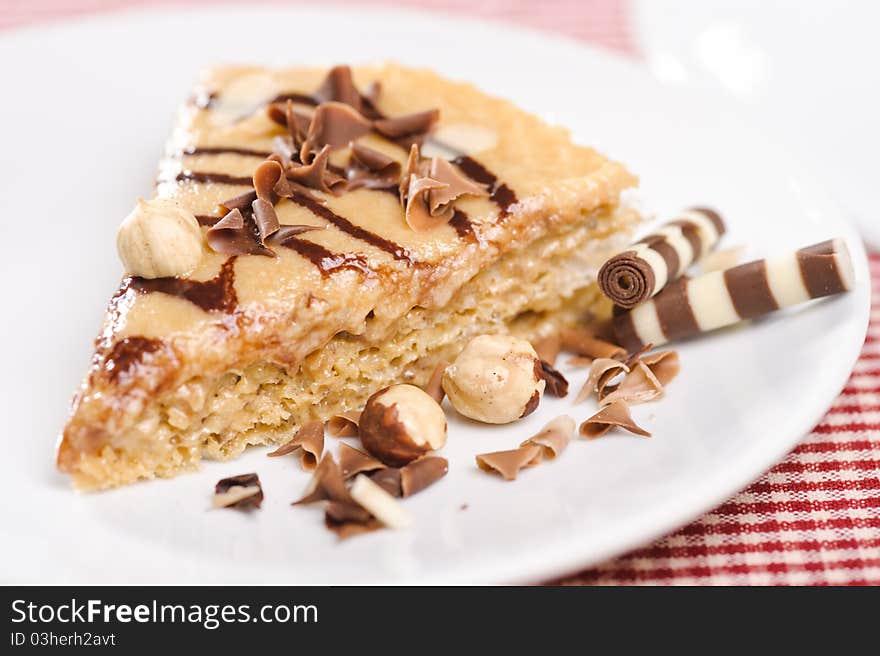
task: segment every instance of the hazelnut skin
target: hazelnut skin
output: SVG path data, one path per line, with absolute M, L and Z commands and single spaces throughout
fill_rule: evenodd
M 418 387 L 406 383 L 387 387 L 373 394 L 368 400 L 360 417 L 358 428 L 361 441 L 367 451 L 387 465 L 396 467 L 404 465 L 432 451 L 443 447 L 446 443 L 447 427 L 445 415 L 439 404 L 429 395 Z
M 471 340 L 451 366 L 447 368 L 442 380 L 442 387 L 453 406 L 460 414 L 483 423 L 502 424 L 512 422 L 529 414 L 537 408 L 546 385 L 541 373 L 540 359 L 531 344 L 524 340 L 507 335 L 482 335 Z

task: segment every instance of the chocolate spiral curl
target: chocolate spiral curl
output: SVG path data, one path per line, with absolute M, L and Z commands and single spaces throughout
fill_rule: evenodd
M 832 239 L 782 256 L 750 262 L 722 271 L 715 271 L 693 278 L 685 278 L 675 282 L 651 300 L 631 310 L 618 311 L 613 320 L 614 332 L 619 343 L 629 351 L 637 350 L 647 344 L 660 345 L 762 316 L 780 309 L 851 290 L 854 284 L 854 272 L 850 254 L 846 245 L 841 239 Z
M 681 276 L 694 263 L 713 249 L 725 231 L 725 225 L 719 214 L 709 208 L 692 208 L 681 213 L 674 219 L 607 261 L 599 271 L 598 280 L 602 292 L 618 306 L 629 309 L 643 303 L 658 293 L 670 282 Z

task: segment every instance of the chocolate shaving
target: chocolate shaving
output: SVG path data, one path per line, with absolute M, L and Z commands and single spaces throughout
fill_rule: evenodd
M 531 466 L 539 463 L 543 454 L 541 445 L 530 444 L 516 449 L 480 454 L 476 456 L 476 461 L 479 468 L 487 472 L 500 474 L 506 480 L 514 480 L 522 468 Z
M 601 397 L 609 382 L 619 374 L 630 372 L 629 368 L 626 364 L 614 359 L 608 358 L 596 358 L 592 363 L 588 377 L 575 400 L 575 404 L 584 401 L 591 393 L 598 392 Z
M 549 459 L 555 458 L 563 452 L 574 435 L 577 423 L 570 417 L 565 415 L 556 418 L 544 426 L 539 432 L 522 443 L 521 447 L 532 445 L 537 445 L 543 448 L 543 456 Z
M 325 145 L 308 165 L 293 165 L 287 172 L 288 179 L 307 187 L 329 193 L 338 194 L 345 188 L 345 179 L 329 170 L 328 166 L 331 149 L 329 145 Z
M 405 137 L 422 137 L 432 128 L 439 118 L 439 110 L 434 109 L 395 117 L 385 118 L 374 121 L 373 127 L 381 134 L 392 139 L 399 139 Z
M 245 218 L 239 209 L 234 209 L 227 214 L 218 222 L 207 230 L 206 238 L 210 247 L 216 252 L 229 255 L 241 255 L 248 254 L 270 256 L 275 256 L 274 252 L 262 245 L 258 236 L 256 225 L 251 217 Z
M 629 354 L 624 362 L 625 365 L 631 370 L 635 365 L 642 357 L 645 353 L 653 348 L 653 344 L 646 344 L 637 350 Z
M 446 186 L 431 190 L 428 197 L 429 208 L 432 215 L 436 215 L 445 213 L 453 201 L 463 195 L 471 195 L 488 197 L 489 193 L 486 186 L 475 182 L 461 173 L 454 165 L 444 159 L 436 157 L 431 160 L 429 178 L 445 184 Z
M 395 497 L 402 497 L 401 469 L 389 467 L 369 474 L 369 478 L 380 487 L 390 494 Z
M 275 136 L 272 142 L 273 152 L 279 159 L 285 170 L 298 161 L 299 155 L 299 149 L 289 136 Z
M 546 362 L 552 366 L 555 366 L 561 347 L 561 339 L 558 332 L 553 332 L 534 341 L 532 345 L 540 359 Z
M 408 226 L 413 230 L 417 232 L 427 231 L 446 223 L 452 218 L 452 208 L 448 207 L 444 213 L 436 215 L 431 213 L 428 203 L 430 192 L 448 185 L 429 178 L 421 178 L 411 174 L 407 194 L 405 210 L 405 219 Z
M 428 163 L 422 160 L 418 145 L 414 144 L 410 147 L 407 161 L 402 171 L 399 186 L 399 193 L 401 204 L 405 206 L 408 198 L 409 188 L 413 175 L 420 177 L 426 177 L 428 172 Z
M 603 358 L 624 359 L 627 355 L 626 350 L 615 344 L 598 339 L 584 329 L 569 328 L 562 331 L 561 335 L 562 347 L 567 350 L 573 351 L 579 355 L 594 358 Z
M 442 387 L 442 381 L 443 375 L 450 364 L 448 361 L 440 361 L 435 367 L 430 378 L 423 388 L 425 392 L 435 400 L 439 405 L 444 400 L 445 393 Z
M 365 94 L 361 94 L 354 84 L 352 73 L 350 67 L 345 65 L 338 65 L 331 69 L 318 89 L 312 94 L 313 98 L 321 103 L 332 102 L 344 103 L 351 106 L 363 115 L 372 117 L 376 115 L 374 104 L 378 97 L 381 88 L 378 83 L 372 83 Z
M 310 161 L 311 155 L 328 145 L 334 148 L 347 146 L 351 142 L 370 132 L 371 126 L 369 121 L 351 106 L 337 102 L 327 102 L 318 106 L 312 118 L 307 135 L 300 152 L 300 158 L 303 163 Z
M 267 109 L 267 114 L 272 121 L 287 128 L 289 137 L 292 143 L 298 147 L 305 140 L 307 132 L 311 122 L 311 117 L 296 112 L 292 101 L 288 99 L 284 105 L 277 104 L 277 103 L 269 105 Z
M 222 215 L 228 214 L 231 211 L 237 209 L 243 211 L 252 206 L 253 201 L 257 199 L 256 191 L 251 190 L 220 203 L 219 208 Z
M 568 394 L 569 384 L 564 376 L 547 362 L 541 359 L 540 364 L 540 378 L 544 380 L 546 384 L 545 391 L 553 396 L 562 398 Z
M 663 386 L 644 362 L 638 361 L 633 369 L 629 372 L 621 383 L 613 391 L 606 395 L 600 394 L 600 407 L 621 401 L 629 405 L 650 401 L 660 398 L 664 395 Z
M 362 187 L 367 188 L 387 188 L 399 182 L 401 176 L 402 166 L 398 161 L 378 151 L 352 141 L 350 145 L 351 151 L 347 175 L 350 189 Z
M 267 455 L 271 457 L 282 456 L 293 452 L 298 449 L 302 448 L 301 461 L 302 467 L 307 471 L 315 471 L 324 449 L 324 431 L 322 422 L 315 420 L 306 423 L 297 431 L 293 438 Z
M 259 240 L 261 245 L 265 245 L 265 240 L 271 235 L 278 231 L 280 227 L 279 221 L 273 205 L 262 198 L 257 198 L 252 205 L 254 220 L 257 228 Z
M 402 496 L 409 497 L 432 485 L 448 473 L 448 460 L 441 457 L 427 456 L 413 461 L 400 469 L 400 481 Z
M 261 506 L 264 497 L 258 474 L 250 473 L 222 479 L 216 483 L 213 500 L 214 507 L 221 508 L 232 508 L 242 510 L 251 510 Z
M 284 169 L 282 165 L 279 161 L 270 158 L 262 162 L 255 170 L 253 176 L 253 184 L 257 197 L 264 200 L 273 205 L 278 201 L 279 195 L 275 189 L 276 185 L 284 178 Z
M 676 351 L 665 351 L 641 357 L 641 362 L 647 366 L 662 386 L 664 387 L 676 377 L 680 371 L 680 365 L 679 356 Z
M 317 226 L 292 224 L 293 225 L 281 225 L 277 231 L 269 237 L 268 242 L 275 244 L 286 245 L 288 241 L 300 234 L 316 230 L 322 230 L 325 228 Z
M 318 465 L 302 498 L 296 501 L 291 505 L 300 505 L 313 503 L 326 500 L 350 503 L 354 503 L 346 487 L 340 469 L 330 453 L 326 453 Z
M 383 524 L 378 520 L 372 517 L 368 512 L 364 510 L 368 517 L 367 521 L 362 521 L 347 519 L 336 519 L 331 513 L 341 516 L 350 515 L 354 517 L 360 517 L 360 514 L 348 508 L 360 508 L 360 506 L 349 504 L 340 504 L 336 502 L 331 502 L 325 512 L 325 524 L 326 528 L 332 531 L 337 535 L 339 539 L 346 539 L 358 535 L 378 530 L 383 528 Z M 329 509 L 333 506 L 332 510 Z
M 358 423 L 361 415 L 361 411 L 350 411 L 348 412 L 340 413 L 332 416 L 327 423 L 327 431 L 334 437 L 354 437 L 358 435 Z
M 594 439 L 604 435 L 615 426 L 619 427 L 638 435 L 649 437 L 651 434 L 638 426 L 632 418 L 628 406 L 621 400 L 605 407 L 581 424 L 579 430 L 581 435 L 589 439 Z
M 339 467 L 343 478 L 347 480 L 359 473 L 374 471 L 386 468 L 384 464 L 367 453 L 343 443 L 339 447 L 337 454 L 339 459 Z
M 591 367 L 594 360 L 593 358 L 581 356 L 577 356 L 570 358 L 567 362 L 570 366 L 583 367 Z

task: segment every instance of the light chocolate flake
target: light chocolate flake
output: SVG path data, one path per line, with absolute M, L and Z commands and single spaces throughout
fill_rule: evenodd
M 606 387 L 615 377 L 622 373 L 628 373 L 629 369 L 627 365 L 615 359 L 607 358 L 597 358 L 591 363 L 588 377 L 575 400 L 575 404 L 583 401 L 596 391 L 601 396 L 603 395 Z
M 589 439 L 594 439 L 604 435 L 616 426 L 638 435 L 648 437 L 652 434 L 637 425 L 632 418 L 628 406 L 621 400 L 605 407 L 581 424 L 579 430 L 582 436 Z
M 358 427 L 361 411 L 350 411 L 334 415 L 327 421 L 327 432 L 334 437 L 356 437 L 358 434 Z
M 576 421 L 567 415 L 563 415 L 554 419 L 543 427 L 539 432 L 522 443 L 521 447 L 532 445 L 540 446 L 543 451 L 543 457 L 550 459 L 557 457 L 563 452 L 575 434 L 576 426 Z
M 398 139 L 406 137 L 422 137 L 432 128 L 439 118 L 439 110 L 432 109 L 426 111 L 375 120 L 373 125 L 377 132 L 391 139 Z
M 400 482 L 402 497 L 409 497 L 432 485 L 448 473 L 448 462 L 445 458 L 433 456 L 425 456 L 406 465 L 400 469 Z
M 516 449 L 493 452 L 477 455 L 476 460 L 478 467 L 487 472 L 500 474 L 506 481 L 514 480 L 521 469 L 538 464 L 543 456 L 543 446 L 535 444 L 530 444 Z
M 344 479 L 348 479 L 360 473 L 375 471 L 386 468 L 386 465 L 367 453 L 343 443 L 342 443 L 337 451 L 337 455 L 339 459 L 339 468 Z
M 273 205 L 262 198 L 257 198 L 252 205 L 254 220 L 257 228 L 259 241 L 261 245 L 265 245 L 265 242 L 268 237 L 278 231 L 280 227 L 279 221 Z
M 284 169 L 281 163 L 275 159 L 266 159 L 255 170 L 253 174 L 253 184 L 257 197 L 264 200 L 273 205 L 278 202 L 279 196 L 275 186 L 284 179 Z
M 259 508 L 264 498 L 258 475 L 254 472 L 222 479 L 216 483 L 212 504 L 216 508 L 230 508 L 242 510 L 249 510 Z
M 600 407 L 609 405 L 621 401 L 629 405 L 641 403 L 659 399 L 664 395 L 663 386 L 644 362 L 637 361 L 634 368 L 627 374 L 621 383 L 606 395 L 600 394 Z
M 561 336 L 563 349 L 571 351 L 581 356 L 587 356 L 595 359 L 598 358 L 625 359 L 627 354 L 625 349 L 615 344 L 597 338 L 587 331 L 579 328 L 569 328 L 562 331 Z
M 561 339 L 559 333 L 555 331 L 533 341 L 532 345 L 540 359 L 546 362 L 552 366 L 555 366 L 561 347 Z
M 370 132 L 371 126 L 370 121 L 349 105 L 336 102 L 326 102 L 318 106 L 312 118 L 307 135 L 300 152 L 300 158 L 303 163 L 310 161 L 312 153 L 317 153 L 326 145 L 335 148 L 343 147 Z
M 445 393 L 442 387 L 442 381 L 443 375 L 450 364 L 448 361 L 440 361 L 435 367 L 430 378 L 423 388 L 425 392 L 435 400 L 439 405 L 444 400 Z
M 356 142 L 350 144 L 351 151 L 347 173 L 349 189 L 363 188 L 384 189 L 400 183 L 402 167 L 398 161 L 378 151 Z
M 429 209 L 432 215 L 444 214 L 455 200 L 461 196 L 468 195 L 483 197 L 488 197 L 489 193 L 486 186 L 475 182 L 461 173 L 455 166 L 445 159 L 436 157 L 431 160 L 429 178 L 445 184 L 447 186 L 432 189 L 428 196 Z
M 318 420 L 313 420 L 302 425 L 293 438 L 273 451 L 267 454 L 271 458 L 285 455 L 301 449 L 301 463 L 304 470 L 309 471 L 315 470 L 324 451 L 324 428 L 322 422 Z
M 419 177 L 414 174 L 410 176 L 408 189 L 406 195 L 405 218 L 407 225 L 416 232 L 422 232 L 430 230 L 446 223 L 453 217 L 452 207 L 448 207 L 445 212 L 435 215 L 431 213 L 428 202 L 431 191 L 443 188 L 446 184 L 427 177 Z
M 340 194 L 347 184 L 344 178 L 328 169 L 329 160 L 331 149 L 329 145 L 325 145 L 309 164 L 303 165 L 292 164 L 286 174 L 288 179 L 301 185 L 327 193 Z
M 332 68 L 316 91 L 311 96 L 320 103 L 333 102 L 349 105 L 365 116 L 373 117 L 375 113 L 374 104 L 377 99 L 381 87 L 376 83 L 370 86 L 366 94 L 361 94 L 354 83 L 351 68 L 346 65 L 337 65 Z
M 641 361 L 649 368 L 660 384 L 664 387 L 676 377 L 680 371 L 680 359 L 677 351 L 664 351 L 653 354 L 642 356 Z

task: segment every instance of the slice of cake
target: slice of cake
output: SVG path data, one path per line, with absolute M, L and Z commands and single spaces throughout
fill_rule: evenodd
M 369 395 L 392 382 L 424 383 L 438 360 L 451 360 L 475 334 L 513 331 L 527 338 L 555 323 L 571 323 L 597 307 L 596 271 L 606 257 L 625 244 L 637 216 L 620 205 L 620 193 L 636 181 L 623 167 L 588 148 L 571 144 L 568 133 L 466 84 L 451 82 L 430 72 L 388 65 L 382 67 L 274 70 L 228 66 L 208 71 L 182 110 L 159 169 L 154 200 L 142 202 L 120 229 L 119 248 L 128 272 L 110 302 L 90 369 L 75 398 L 57 450 L 57 464 L 82 489 L 104 488 L 196 468 L 201 458 L 232 458 L 250 444 L 282 443 L 301 423 L 360 407 Z

